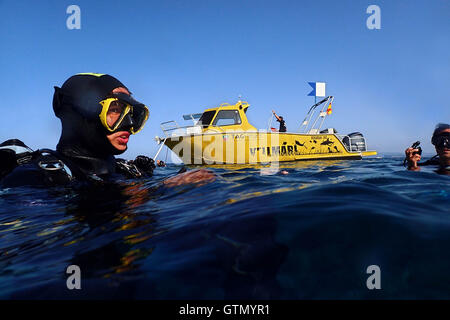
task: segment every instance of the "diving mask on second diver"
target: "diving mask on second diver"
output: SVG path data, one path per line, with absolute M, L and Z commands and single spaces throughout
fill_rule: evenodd
M 443 132 L 441 133 L 436 135 L 432 137 L 432 144 L 441 149 L 444 148 L 450 149 L 450 132 Z
M 110 133 L 122 130 L 130 131 L 134 135 L 142 129 L 149 116 L 149 111 L 148 107 L 137 101 L 125 94 L 119 93 L 120 94 L 115 94 L 111 97 L 99 102 L 102 106 L 102 110 L 99 116 L 102 124 Z

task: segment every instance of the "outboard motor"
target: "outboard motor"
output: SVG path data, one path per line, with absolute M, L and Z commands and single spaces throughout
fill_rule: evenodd
M 365 139 L 362 133 L 358 132 L 353 132 L 344 137 L 342 141 L 347 149 L 347 150 L 351 152 L 354 151 L 366 151 L 366 146 Z

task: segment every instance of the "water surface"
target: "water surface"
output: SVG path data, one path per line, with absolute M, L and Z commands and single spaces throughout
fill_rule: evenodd
M 346 299 L 450 299 L 450 212 L 449 208 L 450 176 L 437 175 L 430 167 L 418 172 L 408 172 L 401 165 L 401 155 L 377 157 L 358 161 L 309 161 L 279 164 L 286 174 L 259 166 L 231 166 L 209 167 L 218 177 L 213 183 L 162 188 L 160 181 L 178 171 L 181 166 L 171 165 L 158 171 L 153 179 L 79 191 L 66 188 L 41 189 L 25 188 L 0 190 L 0 299 L 114 299 Z M 82 274 L 82 290 L 68 290 L 66 286 L 66 267 L 78 264 Z M 381 269 L 381 290 L 368 290 L 366 268 L 375 264 Z

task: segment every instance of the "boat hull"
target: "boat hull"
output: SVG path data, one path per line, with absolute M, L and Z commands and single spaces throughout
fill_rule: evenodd
M 255 132 L 226 132 L 222 133 L 206 133 L 167 138 L 164 143 L 169 148 L 186 164 L 245 164 L 324 159 L 329 160 L 347 159 L 358 160 L 365 156 L 377 155 L 375 151 L 349 152 L 340 139 L 334 134 L 309 134 L 287 133 Z

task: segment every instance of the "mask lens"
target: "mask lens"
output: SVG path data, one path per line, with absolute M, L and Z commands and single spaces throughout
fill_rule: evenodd
M 106 116 L 106 121 L 109 127 L 109 128 L 113 129 L 123 117 L 126 109 L 126 104 L 120 101 L 116 100 L 115 100 L 110 103 Z
M 149 113 L 147 107 L 142 105 L 143 106 L 135 106 L 133 107 L 132 116 L 133 124 L 133 128 L 132 133 L 136 133 L 142 129 L 144 125 L 148 118 Z
M 149 116 L 149 111 L 147 107 L 126 95 L 119 96 L 121 97 L 109 98 L 99 102 L 102 106 L 102 110 L 99 116 L 101 122 L 106 129 L 111 132 L 114 132 L 122 130 L 129 131 L 134 134 L 140 131 L 143 127 Z
M 433 139 L 433 144 L 438 148 L 450 148 L 450 133 L 446 133 L 448 132 L 437 135 Z

